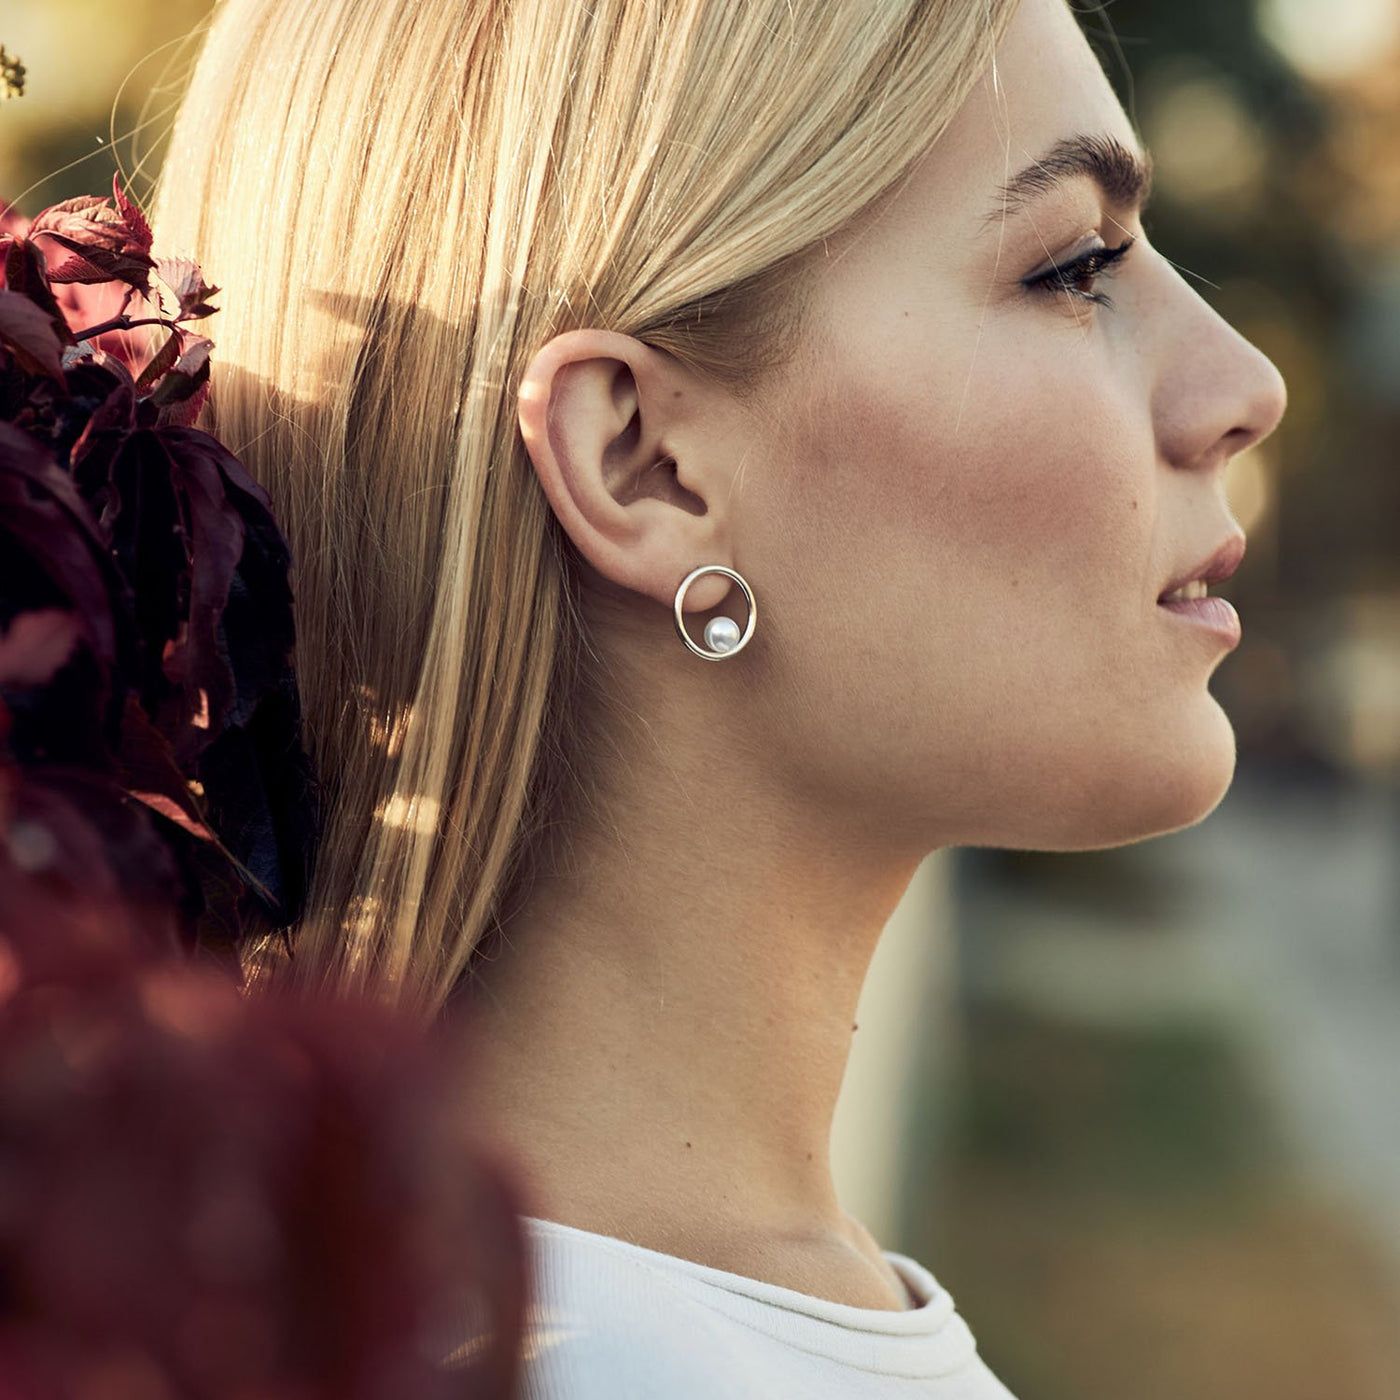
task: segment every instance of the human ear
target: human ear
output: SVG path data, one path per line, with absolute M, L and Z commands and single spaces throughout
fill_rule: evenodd
M 671 608 L 681 579 L 702 563 L 732 564 L 726 503 L 730 472 L 715 439 L 715 393 L 671 357 L 628 335 L 586 328 L 554 336 L 535 356 L 521 381 L 517 414 L 526 449 L 554 513 L 585 561 L 604 578 Z M 717 608 L 733 585 L 720 575 L 699 579 L 686 594 L 686 611 Z

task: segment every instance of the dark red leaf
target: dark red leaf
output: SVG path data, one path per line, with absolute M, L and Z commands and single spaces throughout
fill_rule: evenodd
M 29 373 L 41 373 L 62 381 L 61 357 L 63 344 L 54 324 L 53 317 L 26 295 L 16 291 L 0 290 L 0 340 L 11 352 L 22 369 Z
M 126 788 L 127 795 L 140 802 L 202 841 L 215 841 L 215 835 L 207 826 L 191 817 L 177 801 L 162 793 Z
M 66 284 L 70 283 L 89 284 L 107 283 L 113 280 L 110 272 L 96 265 L 80 254 L 74 253 L 49 270 L 48 279 L 51 284 Z
M 125 590 L 98 528 L 71 477 L 60 469 L 41 445 L 13 425 L 0 420 L 0 537 L 8 536 L 7 550 L 21 549 L 81 619 L 86 641 L 106 678 L 118 666 L 120 639 L 112 600 L 122 598 Z
M 42 230 L 55 242 L 77 254 L 102 275 L 98 276 L 70 276 L 61 280 L 85 282 L 98 281 L 121 281 L 145 294 L 149 289 L 149 273 L 153 264 L 145 254 L 134 254 L 119 248 L 106 247 L 98 243 L 89 243 L 52 230 Z
M 145 366 L 136 380 L 136 386 L 139 391 L 146 389 L 173 367 L 179 358 L 183 334 L 176 328 L 172 328 L 170 334 L 161 347 Z
M 217 440 L 191 427 L 208 395 L 210 339 L 173 332 L 153 358 L 140 349 L 140 375 L 114 343 L 73 344 L 71 326 L 99 328 L 121 318 L 153 268 L 149 225 L 114 181 L 115 208 L 96 196 L 63 201 L 0 240 L 7 290 L 29 300 L 25 328 L 53 320 L 60 378 L 28 371 L 20 350 L 7 352 L 5 391 L 21 407 L 14 423 L 0 422 L 0 624 L 21 612 L 72 614 L 67 650 L 28 623 L 0 642 L 0 661 L 16 677 L 0 707 L 0 764 L 4 745 L 28 768 L 82 762 L 122 789 L 131 810 L 142 810 L 176 861 L 182 928 L 198 913 L 228 949 L 241 933 L 251 896 L 282 924 L 296 916 L 304 896 L 316 831 L 318 798 L 301 737 L 299 701 L 290 658 L 294 639 L 287 545 L 270 513 L 267 495 Z M 192 259 L 174 258 L 158 264 L 183 320 L 208 316 L 214 292 Z M 48 684 L 20 685 L 54 664 Z
M 101 512 L 105 486 L 110 470 L 110 462 L 127 435 L 135 430 L 135 386 L 121 361 L 112 361 L 121 371 L 114 371 L 116 382 L 92 413 L 70 450 L 69 459 L 70 469 L 83 487 L 84 494 L 95 509 Z M 92 363 L 99 363 L 95 355 Z
M 124 790 L 201 840 L 218 841 L 208 827 L 185 772 L 178 765 L 167 737 L 159 732 L 134 696 L 128 695 L 122 721 L 121 738 L 117 754 L 119 777 Z
M 193 424 L 207 396 L 209 373 L 209 353 L 214 343 L 207 338 L 190 334 L 186 336 L 186 347 L 174 364 L 155 386 L 148 398 L 160 411 L 159 423 L 163 427 L 185 427 Z
M 170 478 L 185 508 L 190 552 L 188 630 L 176 645 L 170 661 L 183 677 L 183 702 L 180 725 L 172 743 L 178 763 L 190 767 L 200 752 L 222 731 L 234 692 L 234 680 L 226 654 L 220 645 L 219 627 L 244 544 L 244 521 L 228 499 L 219 462 L 209 452 L 193 449 L 186 441 L 172 451 L 165 434 L 154 434 L 169 464 Z
M 212 313 L 216 308 L 208 304 L 208 298 L 216 294 L 221 288 L 205 285 L 199 266 L 192 259 L 180 257 L 155 259 L 156 273 L 171 290 L 178 302 L 178 312 L 175 319 L 199 319 Z
M 113 208 L 105 197 L 80 196 L 62 202 L 40 212 L 31 223 L 27 238 L 34 240 L 45 236 L 84 258 L 95 267 L 106 271 L 111 279 L 122 281 L 145 293 L 149 290 L 149 275 L 154 265 L 150 252 L 150 231 L 144 220 L 130 203 Z
M 253 500 L 275 534 L 281 535 L 272 519 L 271 501 L 266 491 L 248 472 L 239 459 L 212 435 L 197 429 L 171 429 L 161 433 L 162 440 L 171 454 L 182 458 L 187 452 L 205 456 L 216 465 L 229 484 Z M 239 506 L 246 519 L 248 515 L 247 508 Z
M 69 347 L 65 352 L 64 368 L 69 377 L 71 391 L 76 395 L 84 392 L 83 367 L 93 366 L 110 376 L 112 382 L 108 386 L 108 394 L 119 385 L 124 386 L 134 404 L 135 398 L 135 380 L 130 363 L 124 355 L 107 352 L 99 347 L 103 338 L 90 343 L 93 348 L 81 351 L 74 347 Z
M 65 318 L 49 285 L 47 263 L 41 250 L 25 238 L 15 238 L 7 244 L 5 258 L 5 287 L 9 291 L 27 296 L 53 319 L 56 331 L 67 343 L 71 338 Z
M 188 397 L 179 397 L 173 391 L 167 400 L 161 400 L 160 427 L 191 427 L 197 421 L 207 399 L 209 390 L 207 365 L 188 381 L 191 386 Z M 173 370 L 157 387 L 158 391 L 173 380 L 177 386 L 183 387 L 186 377 Z
M 86 244 L 135 255 L 148 255 L 151 244 L 150 229 L 137 210 L 136 221 L 131 218 L 132 204 L 122 209 L 123 197 L 114 177 L 117 207 L 113 207 L 107 196 L 81 195 L 58 203 L 43 210 L 33 218 L 26 236 L 32 240 L 42 233 L 59 234 Z
M 154 715 L 165 702 L 167 686 L 160 674 L 159 660 L 185 612 L 190 560 L 184 507 L 173 479 L 169 457 L 151 429 L 139 428 L 121 437 L 111 454 L 100 525 L 122 577 L 131 582 L 133 599 L 132 616 L 142 647 L 140 678 L 133 678 L 146 708 Z M 162 719 L 157 721 L 167 733 L 174 734 Z
M 94 209 L 107 203 L 107 196 L 79 195 L 54 205 L 44 210 L 30 222 L 30 235 L 40 226 L 51 226 L 62 221 L 62 217 L 79 215 L 86 211 Z
M 118 175 L 114 172 L 113 181 L 113 199 L 118 211 L 137 246 L 148 254 L 151 250 L 153 234 L 145 217 L 140 209 L 121 188 Z

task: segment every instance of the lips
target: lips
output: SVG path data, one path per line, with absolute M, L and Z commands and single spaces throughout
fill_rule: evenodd
M 1236 533 L 1228 538 L 1203 562 L 1181 573 L 1163 588 L 1158 597 L 1159 604 L 1171 593 L 1188 583 L 1199 580 L 1209 583 L 1229 578 L 1238 568 L 1244 556 L 1246 547 L 1246 536 L 1242 533 Z

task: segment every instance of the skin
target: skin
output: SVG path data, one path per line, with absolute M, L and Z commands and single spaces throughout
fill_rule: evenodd
M 587 565 L 588 605 L 614 708 L 578 703 L 598 728 L 590 810 L 565 825 L 554 871 L 536 881 L 474 994 L 482 1050 L 471 1071 L 476 1107 L 524 1165 L 533 1213 L 859 1307 L 904 1308 L 909 1302 L 874 1240 L 835 1200 L 827 1146 L 861 986 L 878 937 L 920 861 L 940 846 L 979 845 L 1066 850 L 1122 844 L 1196 823 L 1216 807 L 1234 774 L 1234 732 L 1206 685 L 1229 645 L 1157 607 L 1158 594 L 1235 532 L 1222 484 L 1228 458 L 1270 434 L 1284 411 L 1285 388 L 1273 364 L 1221 320 L 1144 237 L 1139 216 L 1081 175 L 988 225 L 1002 182 L 1068 135 L 1111 136 L 1138 153 L 1141 146 L 1064 0 L 1024 0 L 989 73 L 906 180 L 810 257 L 811 310 L 795 357 L 743 402 L 633 338 L 597 330 L 570 331 L 540 349 L 520 390 L 520 429 L 550 503 Z M 671 608 L 680 579 L 705 562 L 738 568 L 754 588 L 760 615 L 752 642 L 728 661 L 701 661 L 676 638 Z M 1021 280 L 1127 233 L 1139 242 L 1098 286 L 1115 305 L 1095 306 L 1078 290 L 1027 290 Z M 732 585 L 710 576 L 687 596 L 693 637 Z M 745 623 L 743 597 L 732 587 L 724 612 Z

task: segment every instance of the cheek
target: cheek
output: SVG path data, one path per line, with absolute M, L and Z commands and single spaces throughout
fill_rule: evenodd
M 1013 341 L 1000 346 L 984 334 L 979 361 L 968 374 L 928 346 L 862 356 L 811 401 L 791 440 L 801 445 L 793 476 L 802 535 L 824 535 L 824 554 L 877 570 L 884 581 L 955 611 L 973 626 L 1031 642 L 1049 626 L 1061 645 L 1089 646 L 1125 608 L 1138 608 L 1147 590 L 1155 509 L 1155 450 L 1145 397 L 1094 361 L 1095 349 L 1046 335 L 1051 353 L 1033 357 Z
M 890 810 L 901 782 L 910 813 L 930 798 L 962 834 L 975 830 L 985 844 L 1075 843 L 1074 832 L 1101 818 L 1109 832 L 1162 826 L 1160 818 L 1114 812 L 1116 795 L 1167 774 L 1192 726 L 1219 725 L 1219 715 L 1194 669 L 1188 679 L 1211 714 L 1183 709 L 1162 683 L 1175 661 L 1153 611 L 1158 463 L 1147 396 L 1110 363 L 1105 349 L 1054 330 L 1040 336 L 1040 353 L 985 333 L 971 379 L 928 347 L 865 346 L 809 387 L 771 459 L 782 469 L 763 477 L 757 518 L 784 523 L 765 528 L 764 558 L 779 561 L 777 636 L 800 637 L 802 626 L 817 627 L 812 645 L 782 642 L 784 666 L 800 692 L 821 701 L 801 715 L 828 723 L 841 742 L 789 728 L 786 738 L 835 762 L 845 753 L 850 767 L 827 778 L 845 788 L 879 782 L 868 798 Z M 1006 814 L 1054 811 L 1068 824 L 1063 832 L 1010 831 Z M 1101 774 L 1107 789 L 1092 791 L 1089 774 Z
M 1147 409 L 1114 381 L 1022 361 L 969 394 L 958 433 L 951 439 L 937 433 L 929 446 L 941 488 L 929 503 L 940 554 L 958 574 L 962 603 L 995 623 L 1004 641 L 1036 650 L 1053 645 L 1082 670 L 1105 653 L 1105 641 L 1133 619 L 1140 619 L 1156 511 L 1155 453 Z

